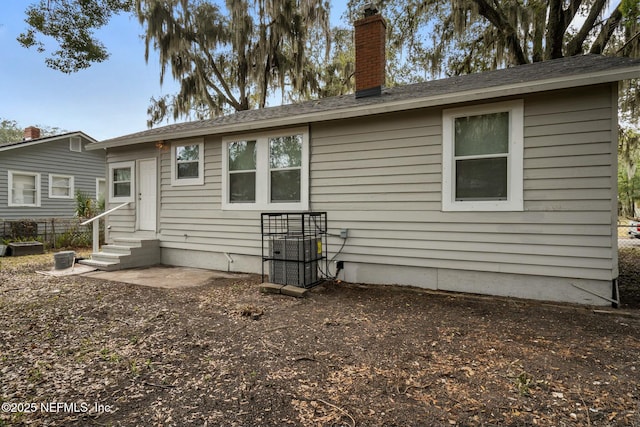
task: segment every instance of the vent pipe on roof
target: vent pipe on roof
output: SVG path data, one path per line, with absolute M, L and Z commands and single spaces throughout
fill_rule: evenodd
M 355 31 L 355 44 L 356 56 L 355 75 L 356 83 L 356 98 L 371 96 L 379 96 L 385 83 L 386 50 L 386 22 L 382 16 L 378 13 L 378 9 L 372 4 L 367 4 L 364 9 L 364 17 L 354 23 Z
M 376 15 L 378 12 L 378 10 L 376 6 L 372 3 L 368 3 L 367 5 L 366 3 L 363 9 L 364 11 L 364 17 L 368 17 Z
M 24 138 L 22 138 L 26 141 L 34 139 L 39 139 L 41 136 L 41 131 L 39 128 L 32 126 L 28 127 L 24 130 Z

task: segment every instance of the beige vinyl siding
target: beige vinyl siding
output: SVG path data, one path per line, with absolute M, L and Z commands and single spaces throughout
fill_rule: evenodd
M 350 237 L 340 256 L 345 262 L 359 262 L 606 280 L 613 279 L 611 226 L 612 188 L 612 155 L 611 86 L 601 86 L 525 97 L 524 162 L 524 212 L 441 212 L 441 109 L 430 109 L 313 126 L 311 169 L 311 201 L 313 210 L 327 211 L 331 231 L 348 228 Z M 329 251 L 336 251 L 342 241 L 331 238 Z
M 161 247 L 237 254 L 260 255 L 260 213 L 253 211 L 221 211 L 222 162 L 221 137 L 205 138 L 204 150 L 205 154 L 204 177 L 204 185 L 171 186 L 171 152 L 163 152 L 161 159 L 161 198 L 162 202 L 160 216 Z
M 533 96 L 526 111 L 525 140 L 525 198 L 528 210 L 584 210 L 610 212 L 612 195 L 611 186 L 612 167 L 611 162 L 611 115 L 609 86 L 601 86 L 596 89 L 565 92 L 566 97 L 553 95 L 553 99 L 564 98 L 561 102 L 544 103 L 550 96 L 541 95 Z M 553 171 L 569 169 L 583 169 L 581 178 L 545 178 Z
M 331 212 L 348 211 L 372 211 L 397 210 L 400 204 L 404 211 L 429 211 L 440 210 L 441 140 L 441 119 L 434 115 L 426 117 L 418 111 L 328 124 L 320 124 L 312 127 L 311 169 L 311 209 Z M 333 220 L 333 214 L 328 214 L 329 221 Z
M 349 238 L 339 258 L 345 262 L 450 269 L 603 280 L 615 278 L 615 241 L 612 237 L 612 207 L 615 203 L 615 142 L 610 141 L 616 125 L 613 121 L 612 86 L 601 86 L 535 95 L 524 97 L 524 212 L 442 212 L 442 108 L 435 108 L 313 124 L 310 128 L 310 210 L 327 212 L 330 232 L 335 233 L 344 228 L 349 229 Z M 162 248 L 260 256 L 260 211 L 225 211 L 221 210 L 222 136 L 211 136 L 204 139 L 204 185 L 171 186 L 171 155 L 169 150 L 160 151 L 150 146 L 143 150 L 110 150 L 109 162 L 124 161 L 159 156 L 159 234 Z M 135 210 L 127 210 L 111 217 L 111 224 L 121 231 L 135 228 Z M 338 237 L 329 237 L 329 249 L 331 257 L 343 242 Z
M 136 205 L 137 197 L 134 197 L 132 202 L 129 205 L 114 212 L 109 215 L 107 221 L 110 227 L 109 232 L 110 237 L 115 237 L 128 236 L 136 231 Z M 113 163 L 133 161 L 134 165 L 133 175 L 135 181 L 136 169 L 135 161 L 141 159 L 157 158 L 161 150 L 157 149 L 153 144 L 143 144 L 145 145 L 108 150 L 107 159 L 107 163 Z M 114 203 L 109 201 L 108 206 L 109 209 L 114 208 L 122 203 Z M 111 185 L 111 177 L 107 177 L 106 183 L 108 196 L 109 190 L 108 186 Z M 131 190 L 134 195 L 136 194 L 136 188 L 132 187 Z

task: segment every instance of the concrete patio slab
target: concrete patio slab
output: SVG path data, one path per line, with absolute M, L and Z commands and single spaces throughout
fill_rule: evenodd
M 250 277 L 249 275 L 241 273 L 232 273 L 194 268 L 165 266 L 159 265 L 160 266 L 113 271 L 108 272 L 104 271 L 92 272 L 84 275 L 105 280 L 121 282 L 146 286 L 173 289 L 186 288 L 200 286 L 217 279 L 229 279 Z
M 73 275 L 79 275 L 88 273 L 96 270 L 95 268 L 88 266 L 79 264 L 75 264 L 70 267 L 66 269 L 56 270 L 55 268 L 48 271 L 35 271 L 39 274 L 57 277 L 61 277 Z

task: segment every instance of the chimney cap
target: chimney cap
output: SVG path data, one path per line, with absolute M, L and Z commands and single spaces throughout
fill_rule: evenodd
M 378 9 L 374 3 L 366 3 L 364 7 L 364 17 L 368 17 L 373 16 L 377 14 L 379 10 Z

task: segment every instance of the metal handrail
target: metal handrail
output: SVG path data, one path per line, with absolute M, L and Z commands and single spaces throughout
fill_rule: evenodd
M 95 221 L 117 210 L 130 204 L 130 202 L 126 202 L 116 207 L 102 213 L 80 224 L 81 225 L 86 225 Z
M 124 207 L 130 204 L 130 202 L 126 202 L 116 207 L 102 213 L 80 224 L 83 225 L 88 225 L 89 223 L 93 223 L 92 248 L 93 252 L 95 253 L 99 252 L 99 219 L 114 212 L 115 211 Z

